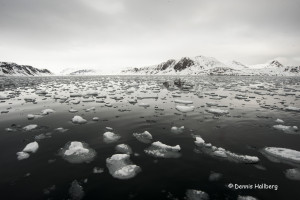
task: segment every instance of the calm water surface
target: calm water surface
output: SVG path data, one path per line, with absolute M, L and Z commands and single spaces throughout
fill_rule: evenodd
M 300 107 L 300 79 L 293 77 L 210 77 L 134 76 L 95 76 L 91 77 L 22 77 L 0 78 L 0 185 L 0 199 L 72 199 L 69 189 L 73 181 L 77 180 L 84 192 L 84 199 L 186 199 L 186 193 L 189 188 L 206 192 L 211 199 L 235 199 L 239 196 L 251 196 L 261 199 L 296 199 L 300 196 L 299 181 L 288 179 L 285 175 L 285 170 L 300 166 L 268 160 L 260 151 L 265 147 L 282 147 L 300 151 L 300 134 L 296 131 L 290 134 L 273 128 L 276 119 L 282 119 L 286 126 L 300 126 L 300 112 L 286 111 L 287 106 Z M 134 152 L 130 157 L 131 161 L 141 167 L 141 172 L 131 179 L 121 180 L 113 177 L 106 166 L 106 159 L 116 153 L 115 146 L 119 144 L 128 144 Z M 255 164 L 246 164 L 217 158 L 199 151 L 194 143 L 196 135 L 201 136 L 206 142 L 240 155 L 256 156 L 261 160 Z M 71 141 L 79 141 L 87 144 L 98 153 L 92 162 L 79 164 L 69 163 L 59 155 L 59 150 Z M 152 144 L 141 143 L 131 134 L 145 132 L 151 133 L 153 137 L 152 142 L 159 141 L 170 146 L 181 145 L 180 158 L 157 158 L 148 155 L 143 151 Z M 18 160 L 16 153 L 20 151 L 29 143 L 37 140 L 39 147 L 36 153 L 32 153 L 28 159 Z M 278 185 L 278 190 L 266 189 L 228 189 L 228 183 L 244 185 L 261 184 Z M 176 110 L 175 99 L 193 101 L 194 111 L 185 113 Z M 103 142 L 103 134 L 107 131 L 106 127 L 113 127 L 113 132 L 122 136 L 118 141 L 111 143 Z M 229 114 L 217 115 L 206 111 L 211 108 L 228 110 Z M 84 124 L 74 124 L 71 120 L 77 114 L 88 121 Z M 170 131 L 173 126 L 179 127 L 184 126 L 183 133 L 175 134 Z M 212 172 L 223 174 L 220 178 L 214 181 L 208 180 Z M 36 123 L 38 127 L 30 131 L 25 131 L 22 127 Z M 56 112 L 41 116 L 41 111 L 48 108 Z M 103 173 L 92 173 L 95 167 L 104 168 Z M 55 131 L 59 126 L 69 130 L 63 132 Z M 27 114 L 36 114 L 35 119 L 29 120 Z M 43 140 L 35 137 L 41 134 L 47 135 Z M 75 113 L 68 112 L 72 108 L 79 111 Z M 150 104 L 146 108 L 140 105 L 141 103 Z M 134 99 L 138 101 L 134 104 L 128 101 Z M 92 121 L 93 117 L 98 117 L 99 121 Z M 206 104 L 216 103 L 213 107 Z M 75 97 L 71 94 L 80 94 Z

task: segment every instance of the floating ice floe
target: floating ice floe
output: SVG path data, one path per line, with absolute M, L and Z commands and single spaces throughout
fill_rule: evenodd
M 205 142 L 200 136 L 196 136 L 195 140 L 196 139 L 195 143 L 198 148 L 200 149 L 196 149 L 209 155 L 217 157 L 231 161 L 250 164 L 259 162 L 259 158 L 255 156 L 241 155 L 234 153 L 231 152 L 220 147 L 216 147 L 212 145 L 209 143 L 205 143 Z
M 105 143 L 111 143 L 115 142 L 121 138 L 121 136 L 112 132 L 105 132 L 103 135 L 103 139 Z
M 150 143 L 153 138 L 151 134 L 147 131 L 142 132 L 144 133 L 133 133 L 133 136 L 139 141 L 145 143 Z
M 93 117 L 92 120 L 95 121 L 99 121 L 99 117 Z
M 83 188 L 78 182 L 77 180 L 74 180 L 71 185 L 69 189 L 69 194 L 71 198 L 71 200 L 80 200 L 84 197 L 85 193 L 84 194 Z
M 51 138 L 52 133 L 48 132 L 50 133 L 44 133 L 46 134 L 43 133 L 38 135 L 34 137 L 36 141 L 37 140 L 40 140 L 48 138 Z
M 87 120 L 84 119 L 80 116 L 75 116 L 72 118 L 72 122 L 76 124 L 83 124 L 87 123 Z
M 176 108 L 177 110 L 184 113 L 188 112 L 192 112 L 195 108 L 194 106 L 185 106 L 177 105 Z
M 39 146 L 37 142 L 35 141 L 36 142 L 32 142 L 28 144 L 27 144 L 23 150 L 23 152 L 32 153 L 34 153 L 38 150 Z
M 24 127 L 23 126 L 23 130 L 28 131 L 35 129 L 39 126 L 35 124 L 31 124 L 29 125 L 28 125 Z
M 105 172 L 104 171 L 104 169 L 103 168 L 95 167 L 93 169 L 93 173 L 98 174 Z
M 60 154 L 63 158 L 64 159 L 71 163 L 81 163 L 85 162 L 87 163 L 92 161 L 96 155 L 96 151 L 88 147 L 88 145 L 84 143 L 76 141 L 72 141 L 72 142 L 67 143 L 64 148 L 60 149 Z
M 56 112 L 52 109 L 45 109 L 40 112 L 44 115 L 47 115 L 51 113 L 52 113 Z
M 218 106 L 218 103 L 211 102 L 207 102 L 206 105 L 209 106 Z
M 63 127 L 60 127 L 53 130 L 60 132 L 61 133 L 68 131 L 68 129 L 64 129 Z
M 186 199 L 189 200 L 209 200 L 209 195 L 207 193 L 200 190 L 196 190 L 191 189 L 187 190 L 186 195 Z
M 175 103 L 182 104 L 193 104 L 193 101 L 185 100 L 175 99 L 177 100 L 174 100 Z
M 286 162 L 293 164 L 300 164 L 300 152 L 295 150 L 285 148 L 275 147 L 267 147 L 262 150 L 263 155 L 264 155 L 272 161 L 279 162 L 281 161 Z
M 164 144 L 159 141 L 151 143 L 151 146 L 144 150 L 146 154 L 153 156 L 153 157 L 168 158 L 177 158 L 181 156 L 180 151 L 181 149 L 179 145 L 173 146 L 171 146 Z
M 72 109 L 70 109 L 69 112 L 73 113 L 78 112 L 78 110 Z
M 207 111 L 206 112 L 214 114 L 221 115 L 228 114 L 229 113 L 228 110 L 224 110 L 216 108 L 210 108 L 205 110 Z
M 237 200 L 258 200 L 258 199 L 252 196 L 243 196 L 239 195 L 237 198 Z
M 174 126 L 171 128 L 171 132 L 177 134 L 179 134 L 183 132 L 184 130 L 184 126 L 178 127 Z
M 275 122 L 278 123 L 283 123 L 285 122 L 281 119 L 276 119 Z
M 144 107 L 145 108 L 150 107 L 150 104 L 146 103 L 140 103 L 139 105 L 140 107 Z
M 87 112 L 92 111 L 96 109 L 95 107 L 92 107 L 85 110 Z
M 126 144 L 120 144 L 115 147 L 115 148 L 118 153 L 128 154 L 132 154 L 132 150 L 130 146 Z
M 138 166 L 133 164 L 131 164 L 130 157 L 128 154 L 115 154 L 108 158 L 106 160 L 106 164 L 110 174 L 115 178 L 122 179 L 129 179 L 135 177 L 141 170 L 142 169 Z
M 34 153 L 38 150 L 39 146 L 37 142 L 32 142 L 28 144 L 27 144 L 24 149 L 20 152 L 17 152 L 17 159 L 20 160 L 26 159 L 29 158 L 30 154 L 28 153 Z
M 291 126 L 279 125 L 275 125 L 272 127 L 278 130 L 280 130 L 286 133 L 294 134 L 297 133 L 298 129 L 298 127 L 296 126 Z
M 30 154 L 29 154 L 25 152 L 21 152 L 23 151 L 15 153 L 17 154 L 17 159 L 20 160 L 26 159 L 29 158 Z
M 27 117 L 30 121 L 31 120 L 35 118 L 35 115 L 31 114 L 28 114 Z
M 289 106 L 284 109 L 288 111 L 293 111 L 300 112 L 300 108 L 291 106 Z
M 285 175 L 288 179 L 293 180 L 295 180 L 300 181 L 300 168 L 295 168 L 293 169 L 289 169 L 285 171 Z

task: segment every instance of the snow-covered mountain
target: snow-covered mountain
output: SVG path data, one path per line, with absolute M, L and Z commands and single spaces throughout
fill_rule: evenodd
M 264 64 L 256 65 L 252 66 L 248 66 L 237 61 L 234 61 L 223 63 L 212 57 L 198 56 L 192 58 L 188 57 L 184 57 L 178 60 L 171 59 L 157 65 L 136 68 L 130 68 L 126 69 L 121 72 L 123 74 L 129 74 L 152 75 L 260 75 L 283 76 L 291 76 L 300 75 L 300 71 L 299 67 L 289 66 L 288 68 L 276 60 L 273 60 Z
M 63 70 L 58 74 L 61 75 L 93 75 L 98 74 L 96 70 L 92 69 L 88 69 L 72 68 L 67 68 Z
M 15 63 L 5 62 L 0 62 L 0 76 L 41 76 L 54 75 L 47 69 L 38 69 L 31 66 L 25 65 L 19 65 Z

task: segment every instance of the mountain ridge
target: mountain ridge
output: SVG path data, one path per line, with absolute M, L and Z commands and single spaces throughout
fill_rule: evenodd
M 29 65 L 19 65 L 15 63 L 11 62 L 0 62 L 0 76 L 38 76 L 53 75 L 53 73 L 47 69 L 40 69 L 33 67 Z

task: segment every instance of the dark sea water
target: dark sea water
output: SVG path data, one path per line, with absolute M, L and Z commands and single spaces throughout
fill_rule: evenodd
M 164 76 L 94 76 L 91 77 L 0 77 L 0 199 L 76 199 L 70 189 L 72 182 L 76 179 L 84 192 L 82 199 L 187 199 L 187 191 L 191 189 L 200 190 L 208 194 L 210 199 L 236 199 L 240 196 L 250 196 L 260 199 L 298 199 L 300 195 L 300 180 L 290 180 L 285 174 L 286 169 L 299 168 L 298 163 L 280 162 L 268 159 L 262 152 L 263 147 L 282 147 L 300 151 L 300 131 L 287 132 L 276 129 L 272 126 L 279 124 L 275 119 L 282 119 L 285 126 L 300 126 L 300 112 L 285 110 L 289 106 L 300 108 L 300 77 L 214 77 L 184 76 L 180 77 Z M 130 155 L 130 160 L 142 169 L 135 177 L 124 180 L 113 178 L 106 165 L 106 159 L 117 153 L 115 147 L 119 144 L 128 144 L 134 153 Z M 159 158 L 148 155 L 144 152 L 151 144 L 142 143 L 133 137 L 133 133 L 141 133 L 146 131 L 153 135 L 152 142 L 158 141 L 171 146 L 180 145 L 180 156 L 176 158 Z M 201 136 L 205 142 L 238 154 L 258 157 L 260 162 L 249 164 L 222 159 L 200 151 L 195 144 L 195 136 Z M 85 143 L 97 153 L 96 157 L 91 162 L 71 163 L 61 157 L 60 150 L 70 141 L 79 141 Z M 29 158 L 18 161 L 16 153 L 22 151 L 27 144 L 36 140 L 39 145 L 37 152 L 31 153 Z M 228 187 L 229 183 L 243 185 L 265 184 L 278 186 L 277 190 L 273 189 L 237 189 Z M 194 111 L 185 113 L 176 110 L 175 99 L 193 101 Z M 105 143 L 102 135 L 108 131 L 105 127 L 110 127 L 121 137 L 117 142 Z M 84 124 L 74 124 L 71 120 L 77 114 L 88 121 Z M 211 108 L 227 110 L 228 114 L 220 115 L 207 112 Z M 178 134 L 170 132 L 173 126 L 179 127 L 184 126 L 183 132 Z M 220 173 L 221 177 L 213 181 L 208 178 L 213 173 Z M 22 128 L 31 124 L 39 125 L 35 129 L 27 131 Z M 41 111 L 47 108 L 56 111 L 42 116 Z M 93 173 L 94 167 L 103 168 L 103 173 Z M 29 113 L 37 116 L 31 120 L 26 117 Z M 56 131 L 60 126 L 68 130 L 64 132 Z M 41 134 L 47 135 L 44 139 L 34 137 Z M 138 103 L 132 104 L 127 101 L 136 99 Z M 142 102 L 150 105 L 147 107 L 139 106 Z M 75 113 L 68 112 L 72 108 L 79 111 Z M 92 121 L 93 117 L 98 117 L 99 121 Z M 217 103 L 213 106 L 207 106 L 211 102 Z M 75 93 L 82 96 L 71 97 Z M 111 103 L 111 108 L 105 103 Z

